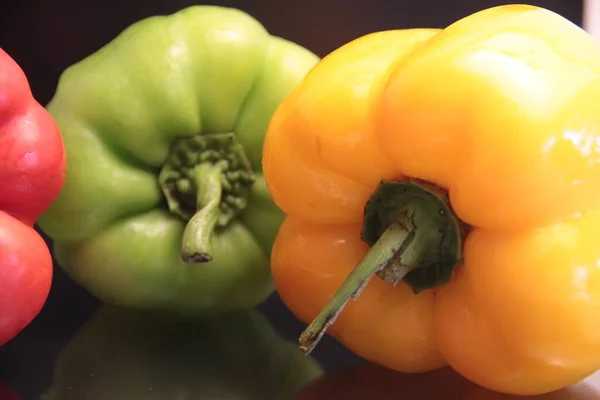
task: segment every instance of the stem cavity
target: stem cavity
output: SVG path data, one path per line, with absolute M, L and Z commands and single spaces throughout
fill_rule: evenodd
M 356 300 L 373 275 L 394 285 L 401 281 L 406 282 L 415 293 L 446 283 L 450 280 L 456 267 L 460 264 L 462 257 L 462 244 L 467 228 L 455 215 L 450 206 L 447 193 L 439 188 L 424 182 L 415 180 L 391 181 L 383 180 L 365 206 L 363 228 L 361 234 L 362 239 L 371 246 L 364 258 L 354 269 L 332 299 L 304 331 L 299 340 L 301 352 L 308 354 L 314 349 L 326 331 L 334 322 L 350 299 Z
M 212 238 L 214 232 L 226 226 L 245 209 L 255 180 L 255 175 L 243 148 L 237 141 L 233 133 L 202 135 L 176 140 L 159 174 L 158 181 L 166 201 L 169 211 L 187 222 L 182 239 L 182 259 L 189 263 L 208 262 L 212 260 Z

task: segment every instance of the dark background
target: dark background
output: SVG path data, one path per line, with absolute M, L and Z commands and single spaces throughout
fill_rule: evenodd
M 119 32 L 132 23 L 147 16 L 172 13 L 187 6 L 201 2 L 177 0 L 0 0 L 0 46 L 18 62 L 28 77 L 34 96 L 44 105 L 52 97 L 59 75 L 67 66 L 78 61 L 113 39 Z M 418 27 L 443 27 L 471 13 L 493 6 L 512 2 L 473 0 L 363 0 L 359 1 L 339 0 L 279 0 L 238 0 L 234 1 L 208 1 L 203 4 L 215 4 L 239 8 L 251 14 L 265 25 L 271 33 L 294 41 L 323 56 L 343 44 L 364 34 L 379 30 Z M 71 283 L 59 269 L 55 267 L 55 279 L 47 304 L 37 319 L 15 339 L 0 349 L 0 380 L 5 380 L 29 399 L 34 398 L 50 384 L 54 362 L 63 345 L 98 306 L 98 302 L 80 288 Z M 260 308 L 284 336 L 295 339 L 304 325 L 291 316 L 275 295 Z M 359 360 L 332 339 L 327 338 L 313 354 L 330 371 Z M 575 0 L 548 0 L 527 2 L 553 10 L 580 26 L 582 19 L 582 2 Z

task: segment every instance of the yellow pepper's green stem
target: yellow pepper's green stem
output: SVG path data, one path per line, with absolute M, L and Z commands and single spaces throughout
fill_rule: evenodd
M 222 172 L 218 165 L 206 163 L 195 167 L 192 175 L 197 194 L 196 200 L 197 204 L 197 211 L 187 224 L 183 233 L 182 248 L 182 259 L 186 262 L 207 262 L 212 260 L 212 239 L 216 224 L 220 214 L 219 205 L 221 201 L 222 192 L 221 175 Z
M 415 293 L 447 282 L 451 277 L 462 256 L 462 241 L 466 227 L 457 217 L 451 209 L 447 192 L 431 184 L 415 180 L 389 181 L 383 180 L 365 206 L 364 222 L 361 236 L 371 247 L 364 258 L 352 272 L 335 295 L 302 334 L 300 338 L 300 348 L 306 355 L 312 351 L 326 331 L 334 322 L 351 297 L 356 300 L 362 290 L 373 275 L 393 285 L 401 281 L 407 283 Z
M 356 299 L 373 275 L 385 269 L 394 259 L 394 254 L 404 252 L 416 236 L 414 228 L 395 223 L 390 226 L 370 249 L 364 258 L 348 277 L 332 299 L 306 329 L 300 337 L 300 348 L 305 354 L 309 354 L 318 343 L 330 325 L 332 325 L 347 303 L 352 298 Z M 404 265 L 399 279 L 410 271 L 412 267 Z

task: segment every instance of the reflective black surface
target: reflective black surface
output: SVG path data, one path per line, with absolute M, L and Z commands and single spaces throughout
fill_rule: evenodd
M 47 304 L 37 319 L 15 339 L 0 349 L 0 399 L 11 399 L 1 386 L 8 385 L 25 400 L 39 399 L 42 394 L 53 393 L 52 399 L 266 399 L 359 399 L 371 397 L 381 399 L 507 399 L 512 397 L 490 393 L 467 383 L 447 370 L 411 378 L 363 362 L 328 336 L 308 360 L 295 351 L 296 340 L 304 325 L 289 313 L 275 294 L 257 312 L 249 311 L 208 321 L 174 321 L 166 317 L 103 306 L 55 267 L 54 284 Z M 50 99 L 63 69 L 98 49 L 131 23 L 150 15 L 170 13 L 199 2 L 179 0 L 0 0 L 0 46 L 19 63 L 29 78 L 34 95 L 43 104 Z M 440 27 L 479 9 L 510 2 L 475 0 L 422 0 L 418 1 L 366 0 L 350 3 L 345 0 L 315 1 L 236 0 L 205 2 L 241 8 L 256 17 L 273 33 L 295 41 L 323 56 L 344 43 L 366 33 L 383 29 L 427 26 Z M 580 385 L 539 399 L 600 399 L 600 387 L 593 378 Z M 581 24 L 582 3 L 574 0 L 529 1 L 529 3 L 550 8 L 576 23 Z
M 297 352 L 295 339 L 301 327 L 281 306 L 275 296 L 259 310 L 241 311 L 206 320 L 190 320 L 109 306 L 76 303 L 77 298 L 71 297 L 72 302 L 54 310 L 48 307 L 33 326 L 0 351 L 1 376 L 0 399 L 13 400 L 2 392 L 1 384 L 7 384 L 21 396 L 13 399 L 80 400 L 245 399 L 267 400 L 384 399 L 398 399 L 515 400 L 519 397 L 493 393 L 469 383 L 448 369 L 420 375 L 399 374 L 355 358 L 328 337 L 310 358 Z M 600 373 L 568 389 L 533 398 L 540 400 L 585 400 L 600 399 Z M 69 325 L 56 330 L 52 315 L 69 314 L 74 318 Z

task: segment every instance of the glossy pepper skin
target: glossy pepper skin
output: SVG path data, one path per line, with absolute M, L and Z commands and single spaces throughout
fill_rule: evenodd
M 582 29 L 548 10 L 522 5 L 494 7 L 463 18 L 443 30 L 403 30 L 374 33 L 348 43 L 323 59 L 279 107 L 270 125 L 264 145 L 263 168 L 269 191 L 287 215 L 271 252 L 275 284 L 284 302 L 302 321 L 313 321 L 370 248 L 361 238 L 366 205 L 382 180 L 420 179 L 447 191 L 452 212 L 466 226 L 461 259 L 448 281 L 416 292 L 405 280 L 395 286 L 374 277 L 356 301 L 350 301 L 328 332 L 357 354 L 395 370 L 413 373 L 432 370 L 448 364 L 471 381 L 495 391 L 518 394 L 539 394 L 573 384 L 600 368 L 600 246 L 596 245 L 600 234 L 600 113 L 596 110 L 600 97 L 600 45 Z
M 106 303 L 150 309 L 165 309 L 198 314 L 212 314 L 256 305 L 274 291 L 269 266 L 269 252 L 283 215 L 269 197 L 261 171 L 261 157 L 264 134 L 274 110 L 305 73 L 318 61 L 318 57 L 303 47 L 269 34 L 258 21 L 240 10 L 213 6 L 193 6 L 168 16 L 151 17 L 133 24 L 102 49 L 65 70 L 60 79 L 57 90 L 47 107 L 62 129 L 69 165 L 64 190 L 38 223 L 55 242 L 54 252 L 60 265 L 74 280 Z
M 0 345 L 12 340 L 37 316 L 45 303 L 51 286 L 53 269 L 50 252 L 44 241 L 34 229 L 35 221 L 57 196 L 64 182 L 65 164 L 64 148 L 58 128 L 50 115 L 33 97 L 26 75 L 17 63 L 4 50 L 0 49 Z

